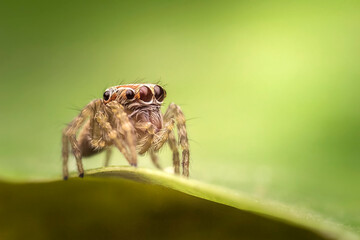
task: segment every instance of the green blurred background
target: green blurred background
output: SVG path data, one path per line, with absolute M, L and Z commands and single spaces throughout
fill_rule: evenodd
M 53 178 L 61 176 L 61 130 L 90 100 L 101 97 L 105 88 L 122 83 L 145 82 L 161 82 L 168 92 L 165 107 L 171 102 L 179 104 L 187 116 L 191 150 L 191 177 L 263 198 L 281 202 L 312 211 L 360 232 L 360 194 L 358 185 L 360 181 L 360 93 L 360 1 L 277 1 L 24 1 L 0 1 L 0 89 L 1 93 L 0 178 L 14 180 Z M 83 161 L 87 169 L 102 166 L 104 154 Z M 161 153 L 161 164 L 171 166 L 171 153 L 164 149 Z M 127 165 L 126 161 L 118 152 L 112 158 L 112 165 Z M 146 156 L 140 159 L 140 167 L 153 167 Z M 75 170 L 75 164 L 72 160 L 71 169 Z

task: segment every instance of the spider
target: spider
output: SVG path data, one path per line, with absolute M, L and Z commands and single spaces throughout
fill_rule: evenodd
M 122 153 L 131 166 L 137 167 L 137 154 L 144 154 L 148 152 L 154 165 L 161 170 L 161 167 L 158 162 L 157 153 L 166 141 L 172 150 L 173 156 L 173 166 L 175 174 L 180 174 L 180 163 L 178 145 L 179 144 L 182 150 L 182 176 L 189 177 L 189 147 L 184 115 L 180 107 L 173 103 L 170 104 L 164 115 L 160 111 L 161 106 L 166 96 L 166 92 L 161 86 L 154 84 L 130 84 L 111 87 L 104 92 L 102 99 L 96 99 L 92 101 L 82 109 L 80 113 L 63 131 L 62 137 L 63 177 L 65 181 L 68 177 L 68 167 L 69 145 L 71 146 L 73 154 L 76 160 L 79 177 L 84 177 L 84 171 L 82 161 L 82 157 L 89 157 L 106 149 L 105 166 L 108 166 L 111 154 L 111 147 L 114 146 Z M 178 141 L 176 141 L 174 131 L 175 123 L 177 127 L 178 137 Z

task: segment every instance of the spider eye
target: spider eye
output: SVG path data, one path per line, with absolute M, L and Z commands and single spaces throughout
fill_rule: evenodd
M 126 92 L 126 98 L 129 99 L 129 100 L 134 98 L 135 94 L 133 90 L 128 89 Z
M 110 95 L 110 91 L 105 91 L 103 95 L 103 97 L 105 101 L 109 100 L 111 93 Z
M 148 87 L 144 86 L 142 86 L 139 91 L 140 95 L 140 99 L 145 102 L 147 102 L 151 101 L 151 100 L 153 96 L 152 92 L 151 91 Z
M 155 98 L 160 102 L 162 102 L 164 99 L 166 95 L 166 94 L 165 90 L 161 87 L 157 85 L 154 88 Z

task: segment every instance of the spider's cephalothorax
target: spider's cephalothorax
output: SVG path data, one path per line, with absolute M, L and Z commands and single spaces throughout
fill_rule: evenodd
M 137 153 L 142 154 L 149 152 L 151 158 L 156 167 L 161 168 L 158 162 L 156 153 L 167 141 L 173 153 L 173 158 L 174 172 L 179 175 L 180 169 L 180 162 L 178 148 L 179 144 L 182 150 L 182 174 L 187 177 L 189 176 L 189 148 L 184 116 L 179 106 L 171 103 L 164 115 L 161 113 L 160 108 L 166 95 L 166 91 L 161 86 L 153 84 L 131 84 L 129 85 L 122 85 L 109 88 L 103 93 L 103 99 L 96 99 L 89 103 L 81 112 L 63 131 L 63 175 L 64 179 L 68 179 L 68 168 L 69 142 L 75 157 L 80 177 L 83 177 L 84 173 L 82 162 L 82 157 L 90 156 L 105 149 L 107 150 L 105 165 L 108 166 L 111 153 L 110 146 L 116 146 L 132 166 L 137 166 Z M 178 141 L 176 141 L 174 131 L 175 122 L 178 129 Z M 83 127 L 77 137 L 77 132 L 83 125 Z

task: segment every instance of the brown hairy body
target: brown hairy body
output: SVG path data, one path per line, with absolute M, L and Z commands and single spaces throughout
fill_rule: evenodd
M 106 90 L 103 99 L 96 99 L 89 103 L 81 112 L 63 131 L 63 175 L 64 179 L 68 179 L 68 167 L 69 145 L 70 145 L 76 160 L 78 170 L 80 178 L 84 176 L 84 170 L 82 164 L 82 157 L 88 157 L 105 150 L 107 151 L 105 162 L 105 166 L 108 166 L 111 154 L 111 147 L 114 146 L 120 151 L 132 166 L 137 166 L 137 154 L 143 154 L 148 152 L 155 166 L 161 170 L 156 153 L 167 141 L 173 153 L 173 163 L 175 175 L 180 173 L 180 161 L 178 147 L 180 145 L 182 152 L 182 175 L 189 177 L 189 147 L 185 122 L 185 118 L 179 106 L 171 103 L 164 115 L 161 113 L 160 108 L 167 92 L 161 87 L 153 84 L 133 84 L 131 85 L 122 85 L 113 87 Z M 176 141 L 175 134 L 175 123 L 178 129 L 178 141 Z M 79 129 L 81 129 L 80 133 L 76 136 Z

